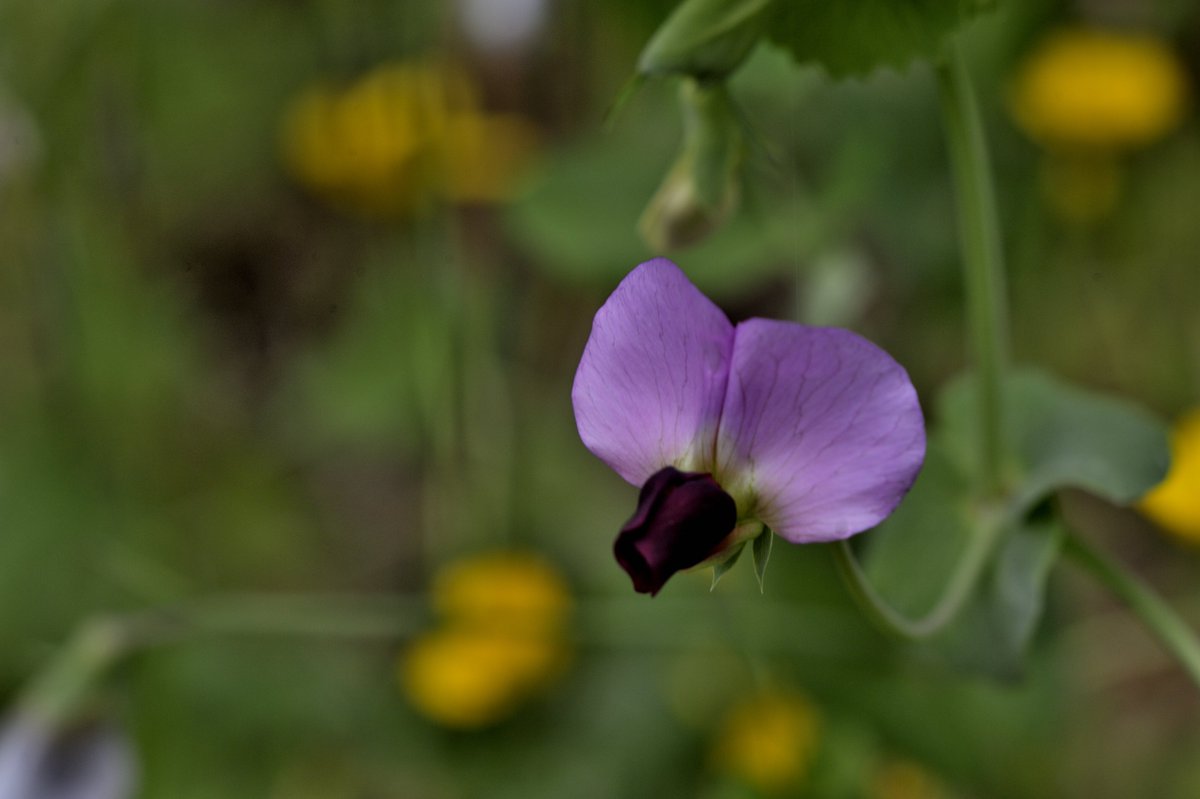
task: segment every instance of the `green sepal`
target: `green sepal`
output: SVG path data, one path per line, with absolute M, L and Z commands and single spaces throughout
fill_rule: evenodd
M 761 593 L 765 592 L 764 583 L 765 573 L 773 548 L 774 534 L 769 528 L 765 528 L 753 541 L 752 551 L 756 576 Z
M 776 0 L 686 0 L 678 6 L 658 29 L 644 48 L 638 59 L 638 72 L 645 75 L 683 74 L 707 80 L 721 79 L 727 76 L 741 64 L 759 41 Z
M 719 581 L 733 566 L 737 562 L 745 548 L 745 542 L 738 544 L 730 556 L 724 560 L 713 565 L 713 579 L 710 587 L 710 591 L 714 589 Z

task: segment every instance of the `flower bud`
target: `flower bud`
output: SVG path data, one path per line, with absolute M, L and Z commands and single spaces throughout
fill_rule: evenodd
M 763 32 L 773 0 L 684 0 L 652 36 L 639 57 L 638 72 L 644 75 L 683 74 L 704 79 L 723 79 L 739 66 L 758 42 Z
M 721 83 L 709 84 L 687 79 L 681 86 L 680 96 L 684 123 L 684 142 L 676 161 L 644 211 L 639 222 L 639 231 L 649 247 L 658 254 L 694 245 L 723 225 L 736 209 L 739 197 L 738 173 L 743 153 L 742 133 L 726 87 Z

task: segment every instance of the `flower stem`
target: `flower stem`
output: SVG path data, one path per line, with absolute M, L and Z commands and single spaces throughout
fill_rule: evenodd
M 900 639 L 917 640 L 929 638 L 942 630 L 958 616 L 982 575 L 1002 527 L 997 519 L 980 525 L 977 529 L 936 603 L 922 616 L 916 619 L 909 618 L 893 607 L 874 589 L 848 542 L 844 540 L 834 543 L 833 551 L 836 563 L 853 598 L 875 625 L 884 632 Z
M 943 119 L 955 182 L 972 358 L 978 379 L 979 471 L 980 487 L 985 497 L 997 496 L 1001 490 L 1003 424 L 1002 379 L 1007 357 L 1007 318 L 1001 241 L 991 171 L 984 132 L 977 101 L 961 51 L 955 42 L 951 42 L 936 69 Z
M 1072 533 L 1066 537 L 1065 552 L 1121 599 L 1176 659 L 1196 684 L 1200 686 L 1200 642 L 1195 633 L 1166 602 L 1135 576 Z

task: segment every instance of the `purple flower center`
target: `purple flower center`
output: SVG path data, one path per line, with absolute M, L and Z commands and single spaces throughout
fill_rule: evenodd
M 622 528 L 614 546 L 615 558 L 633 580 L 635 591 L 655 595 L 675 572 L 700 564 L 714 554 L 736 525 L 737 515 L 735 502 L 708 473 L 684 473 L 670 466 L 653 474 L 641 488 L 635 513 Z

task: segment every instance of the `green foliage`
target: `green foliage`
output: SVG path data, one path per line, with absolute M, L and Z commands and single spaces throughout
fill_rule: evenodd
M 972 502 L 968 483 L 938 447 L 931 449 L 923 472 L 906 501 L 896 513 L 871 534 L 866 570 L 877 590 L 891 604 L 912 619 L 930 612 L 955 578 L 955 573 L 970 547 L 985 538 L 996 542 L 984 548 L 985 556 L 991 556 L 971 597 L 954 621 L 922 647 L 962 668 L 1009 679 L 1022 673 L 1027 650 L 1043 610 L 1047 582 L 1062 541 L 1062 525 L 1052 517 L 1030 521 L 998 518 Z
M 1062 523 L 1051 515 L 1041 519 L 1016 522 L 1004 534 L 978 592 L 959 619 L 934 644 L 947 658 L 961 667 L 1007 680 L 1013 680 L 1025 675 L 1028 651 L 1047 599 L 1047 586 L 1051 571 L 1060 553 L 1065 533 Z
M 991 5 L 990 0 L 844 0 L 838 3 L 819 0 L 781 0 L 767 30 L 770 39 L 790 52 L 799 64 L 818 63 L 835 77 L 862 76 L 880 67 L 903 68 L 916 58 L 934 59 L 945 38 L 978 13 Z
M 552 276 L 568 283 L 610 288 L 635 265 L 656 255 L 636 233 L 640 206 L 654 193 L 656 180 L 670 154 L 652 139 L 621 133 L 561 152 L 511 210 L 508 219 L 514 234 L 538 254 L 538 264 Z M 804 220 L 802 200 L 794 198 L 770 209 L 744 208 L 728 225 L 686 253 L 685 267 L 692 280 L 704 290 L 724 294 L 787 269 L 786 255 L 800 245 L 812 246 L 822 233 L 814 224 L 803 224 L 796 230 L 796 219 Z
M 970 484 L 935 442 L 931 442 L 923 469 L 909 494 L 893 515 L 866 537 L 868 547 L 865 569 L 873 585 L 898 610 L 911 617 L 922 615 L 935 605 L 971 538 L 984 534 L 981 522 L 973 513 L 970 500 Z
M 951 384 L 940 399 L 941 424 L 932 438 L 925 468 L 906 501 L 872 536 L 867 571 L 882 596 L 908 616 L 919 616 L 932 608 L 950 581 L 970 543 L 988 535 L 996 537 L 985 572 L 970 601 L 956 621 L 935 638 L 931 646 L 943 656 L 965 668 L 1009 679 L 1019 675 L 1045 601 L 1047 580 L 1061 548 L 1065 528 L 1050 505 L 1038 506 L 1046 511 L 1033 514 L 1029 510 L 1061 487 L 1082 488 L 1114 502 L 1131 502 L 1163 478 L 1169 457 L 1163 426 L 1144 411 L 1129 403 L 1084 391 L 1033 370 L 1014 371 L 1004 387 L 1008 491 L 998 504 L 977 499 L 973 472 L 977 450 L 976 389 L 969 377 Z
M 430 285 L 405 264 L 383 263 L 374 265 L 362 277 L 345 316 L 346 323 L 319 348 L 303 356 L 281 403 L 281 413 L 292 433 L 307 445 L 354 445 L 372 448 L 381 446 L 412 452 L 421 441 L 420 432 L 432 430 L 425 421 L 437 415 L 449 404 L 455 346 L 444 310 L 431 296 Z
M 1012 372 L 1004 388 L 1008 473 L 1014 513 L 1023 513 L 1053 491 L 1067 487 L 1081 488 L 1117 504 L 1130 504 L 1165 477 L 1170 456 L 1165 425 L 1146 411 L 1130 402 L 1084 390 L 1036 370 L 1026 369 Z M 972 422 L 976 404 L 976 386 L 967 377 L 947 387 L 940 406 L 942 422 L 940 433 L 962 469 L 971 469 L 977 432 Z
M 653 194 L 675 146 L 674 126 L 660 105 L 636 116 L 630 111 L 617 130 L 608 135 L 595 134 L 549 155 L 542 169 L 508 211 L 505 218 L 512 235 L 537 255 L 537 266 L 550 277 L 564 284 L 610 290 L 633 266 L 658 254 L 637 235 L 638 213 Z M 728 224 L 678 257 L 691 279 L 706 292 L 727 296 L 788 272 L 838 235 L 862 186 L 862 165 L 857 159 L 837 159 L 814 197 L 793 184 L 785 191 L 749 191 Z

